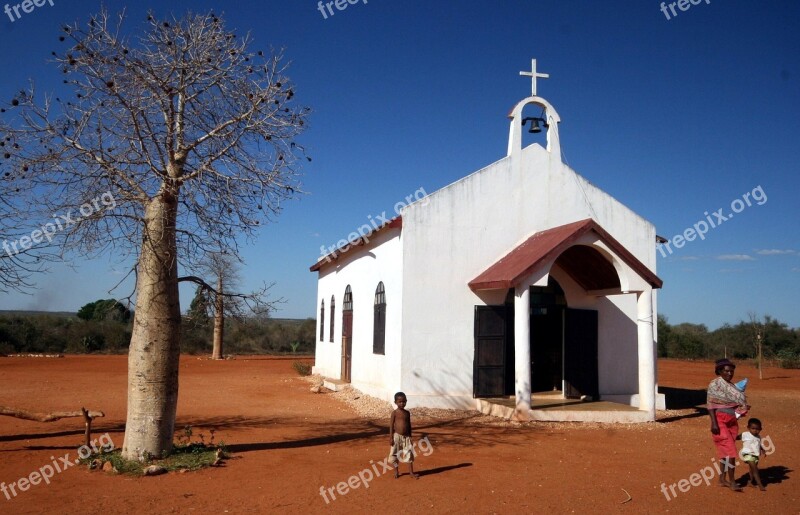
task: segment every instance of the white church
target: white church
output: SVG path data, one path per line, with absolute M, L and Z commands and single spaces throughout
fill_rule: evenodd
M 653 225 L 563 164 L 559 139 L 559 116 L 554 107 L 536 93 L 537 79 L 549 76 L 537 72 L 534 59 L 531 72 L 519 72 L 532 79 L 532 94 L 511 109 L 507 156 L 403 208 L 398 216 L 348 247 L 321 257 L 310 269 L 318 274 L 316 359 L 313 373 L 348 383 L 368 395 L 391 401 L 398 390 L 407 393 L 409 407 L 477 408 L 484 399 L 504 400 L 517 419 L 536 419 L 536 392 L 590 406 L 599 402 L 635 412 L 634 421 L 654 421 L 656 408 L 664 409 L 664 397 L 657 392 L 656 353 L 656 291 L 663 283 L 656 275 L 656 233 Z M 533 134 L 546 129 L 546 148 L 535 142 L 522 147 L 524 129 Z M 593 420 L 591 413 L 580 420 Z

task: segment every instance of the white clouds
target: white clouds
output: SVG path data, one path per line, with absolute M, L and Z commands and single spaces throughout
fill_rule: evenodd
M 783 250 L 779 249 L 762 249 L 756 251 L 757 254 L 762 255 L 786 255 L 797 254 L 796 250 L 787 249 Z
M 755 261 L 755 258 L 749 255 L 743 254 L 727 254 L 725 255 L 720 255 L 716 257 L 717 260 L 736 261 Z

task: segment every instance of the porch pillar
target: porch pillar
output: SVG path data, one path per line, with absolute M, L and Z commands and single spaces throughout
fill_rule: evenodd
M 529 420 L 530 416 L 531 400 L 530 324 L 530 317 L 529 312 L 530 302 L 529 285 L 525 282 L 515 288 L 514 310 L 515 364 L 515 412 L 514 417 L 519 420 Z
M 638 339 L 638 369 L 639 391 L 639 409 L 648 412 L 651 420 L 655 420 L 655 404 L 656 400 L 655 389 L 655 361 L 653 325 L 654 321 L 652 297 L 652 289 L 648 288 L 644 291 L 637 293 L 637 317 Z

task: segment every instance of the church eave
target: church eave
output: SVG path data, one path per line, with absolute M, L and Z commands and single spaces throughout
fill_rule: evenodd
M 384 230 L 396 228 L 402 228 L 402 216 L 398 215 L 376 229 L 366 234 L 342 247 L 338 248 L 332 252 L 323 256 L 314 264 L 310 268 L 310 272 L 317 272 L 324 266 L 336 262 L 342 256 L 348 252 L 351 247 L 366 245 L 374 235 Z

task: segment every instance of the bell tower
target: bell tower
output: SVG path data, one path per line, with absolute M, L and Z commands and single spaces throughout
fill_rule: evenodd
M 537 95 L 537 78 L 549 78 L 549 74 L 539 73 L 536 69 L 536 59 L 532 59 L 531 72 L 521 71 L 519 75 L 531 77 L 532 85 L 532 92 L 530 96 L 517 103 L 507 116 L 511 119 L 510 126 L 507 156 L 517 155 L 522 149 L 522 130 L 524 125 L 529 124 L 529 132 L 534 133 L 541 132 L 543 125 L 547 132 L 547 151 L 560 162 L 562 161 L 558 129 L 560 117 L 552 105 L 545 99 Z M 523 117 L 523 109 L 530 104 L 537 105 L 542 108 L 542 117 Z

